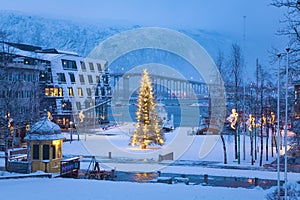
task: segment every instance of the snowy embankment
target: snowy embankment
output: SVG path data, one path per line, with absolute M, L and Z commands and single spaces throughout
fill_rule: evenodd
M 189 186 L 182 184 L 171 185 L 163 184 L 144 184 L 125 182 L 115 182 L 107 181 L 89 180 L 67 179 L 58 178 L 56 179 L 25 179 L 0 181 L 1 194 L 0 195 L 1 199 L 19 200 L 20 199 L 63 200 L 67 199 L 78 200 L 95 200 L 99 199 L 104 200 L 118 199 L 127 200 L 141 199 L 145 200 L 162 199 L 170 199 L 175 200 L 190 199 L 213 200 L 219 199 L 230 200 L 240 198 L 252 200 L 255 199 L 264 199 L 265 195 L 271 191 L 258 188 L 252 189 L 213 187 L 196 185 L 198 186 Z

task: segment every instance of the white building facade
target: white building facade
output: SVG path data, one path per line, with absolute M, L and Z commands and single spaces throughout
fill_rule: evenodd
M 62 128 L 69 128 L 71 124 L 83 125 L 108 122 L 107 109 L 108 103 L 111 97 L 111 88 L 109 85 L 109 74 L 106 61 L 82 57 L 76 53 L 72 52 L 61 51 L 56 49 L 44 49 L 35 46 L 12 43 L 6 43 L 6 45 L 10 46 L 14 56 L 11 62 L 16 62 L 25 64 L 37 65 L 40 69 L 39 81 L 40 89 L 40 112 L 48 111 L 49 117 Z

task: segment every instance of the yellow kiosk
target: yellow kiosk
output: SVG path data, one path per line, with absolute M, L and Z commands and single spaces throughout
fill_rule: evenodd
M 62 158 L 62 143 L 64 138 L 58 125 L 52 122 L 46 117 L 44 117 L 39 121 L 32 126 L 28 134 L 25 138 L 27 141 L 28 155 L 29 168 L 32 168 L 28 171 L 34 172 L 40 170 L 46 172 L 60 172 L 60 162 Z

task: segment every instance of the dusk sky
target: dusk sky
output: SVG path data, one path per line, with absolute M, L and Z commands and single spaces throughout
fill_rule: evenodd
M 45 0 L 41 1 L 35 0 L 9 0 L 11 1 L 1 0 L 1 10 L 15 10 L 55 17 L 88 20 L 114 20 L 139 24 L 147 26 L 193 27 L 220 31 L 241 33 L 243 29 L 243 16 L 247 16 L 247 30 L 250 34 L 257 32 L 264 34 L 270 34 L 277 30 L 279 19 L 282 18 L 283 11 L 269 5 L 272 0 L 229 0 L 225 1 L 219 0 L 186 0 L 182 1 L 166 0 L 84 0 L 86 1 L 78 0 Z
M 84 0 L 45 0 L 41 1 L 35 0 L 0 0 L 2 10 L 14 10 L 48 17 L 52 17 L 85 21 L 93 21 L 111 23 L 121 23 L 148 26 L 155 26 L 173 28 L 197 28 L 229 34 L 242 41 L 244 30 L 244 23 L 243 16 L 246 16 L 245 28 L 247 49 L 252 56 L 250 63 L 255 63 L 255 57 L 258 57 L 266 63 L 268 63 L 268 51 L 273 47 L 284 50 L 287 45 L 285 39 L 276 35 L 276 33 L 282 26 L 279 22 L 283 17 L 284 10 L 270 6 L 271 0 L 226 0 L 186 0 L 182 1 L 168 0 Z

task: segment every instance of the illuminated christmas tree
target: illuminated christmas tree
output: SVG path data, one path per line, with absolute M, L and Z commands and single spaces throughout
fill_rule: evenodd
M 138 108 L 136 114 L 136 120 L 137 118 L 136 127 L 134 133 L 131 138 L 131 146 L 140 145 L 142 149 L 146 149 L 147 145 L 153 144 L 164 145 L 164 136 L 159 127 L 156 109 L 156 104 L 154 100 L 153 91 L 149 76 L 146 69 L 142 73 L 141 85 L 139 93 L 138 102 Z

